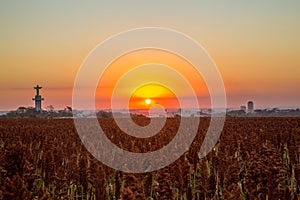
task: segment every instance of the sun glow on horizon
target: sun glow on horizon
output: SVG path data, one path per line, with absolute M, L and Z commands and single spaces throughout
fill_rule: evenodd
M 162 85 L 151 83 L 144 85 L 135 90 L 135 91 L 132 95 L 129 102 L 130 108 L 149 108 L 149 106 L 157 104 L 161 105 L 165 107 L 178 107 L 179 105 L 177 99 L 175 95 L 172 91 Z
M 147 98 L 145 101 L 146 104 L 149 105 L 150 105 L 152 101 L 150 101 L 152 100 Z

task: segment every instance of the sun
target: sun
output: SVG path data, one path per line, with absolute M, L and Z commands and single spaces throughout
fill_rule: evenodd
M 152 101 L 150 100 L 152 99 L 147 98 L 145 101 L 146 104 L 149 105 L 150 105 Z

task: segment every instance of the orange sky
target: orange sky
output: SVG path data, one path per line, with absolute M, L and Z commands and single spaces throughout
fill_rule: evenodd
M 55 109 L 62 109 L 67 105 L 72 105 L 72 90 L 76 75 L 82 63 L 91 50 L 102 41 L 115 34 L 132 28 L 152 26 L 174 29 L 190 36 L 205 48 L 218 67 L 223 79 L 226 91 L 228 107 L 238 107 L 249 100 L 253 100 L 256 107 L 300 107 L 300 61 L 299 57 L 300 47 L 300 22 L 299 1 L 239 1 L 232 2 L 222 1 L 188 1 L 171 0 L 161 1 L 157 0 L 147 1 L 96 1 L 85 3 L 76 0 L 72 1 L 37 1 L 29 0 L 25 2 L 5 1 L 0 2 L 0 75 L 0 110 L 6 110 L 15 109 L 20 106 L 34 106 L 32 99 L 35 94 L 33 86 L 39 83 L 43 88 L 41 92 L 45 100 L 42 107 L 53 105 Z M 109 68 L 102 90 L 107 97 L 111 93 L 113 85 L 123 72 L 130 68 L 148 62 L 152 63 L 156 60 L 172 67 L 181 64 L 177 69 L 183 71 L 191 82 L 199 98 L 200 104 L 205 107 L 209 105 L 209 97 L 205 91 L 205 86 L 194 83 L 194 74 L 189 72 L 190 67 L 185 68 L 182 60 L 160 52 L 159 55 L 153 52 L 144 53 L 140 52 L 122 57 Z M 109 105 L 106 97 L 101 104 Z M 99 92 L 95 100 L 102 97 Z
M 127 75 L 122 81 L 120 91 L 115 95 L 120 98 L 131 98 L 130 105 L 132 108 L 145 107 L 144 102 L 145 98 L 149 98 L 155 101 L 155 103 L 161 104 L 167 108 L 178 107 L 178 103 L 175 95 L 188 98 L 190 95 L 184 86 L 180 83 L 180 79 L 176 76 L 179 74 L 189 81 L 195 93 L 199 98 L 199 104 L 205 105 L 209 105 L 209 101 L 204 98 L 209 96 L 208 90 L 204 81 L 201 76 L 192 65 L 182 58 L 172 53 L 160 50 L 150 49 L 146 49 L 144 50 L 134 51 L 120 57 L 113 62 L 107 69 L 100 79 L 98 85 L 96 97 L 96 107 L 101 108 L 110 107 L 110 102 L 114 88 L 121 77 Z M 164 87 L 162 84 L 153 84 L 162 82 L 170 88 Z M 131 95 L 130 88 L 134 88 L 135 92 Z M 170 69 L 164 68 L 160 65 L 168 66 Z M 173 94 L 176 88 L 177 94 Z M 176 70 L 176 72 L 172 71 L 171 69 Z

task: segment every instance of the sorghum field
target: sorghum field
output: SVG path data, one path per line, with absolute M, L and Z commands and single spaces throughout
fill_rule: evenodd
M 101 163 L 91 156 L 81 143 L 72 119 L 0 119 L 0 199 L 125 199 L 264 199 L 300 199 L 300 118 L 227 118 L 219 141 L 212 152 L 200 161 L 197 155 L 209 124 L 209 118 L 202 118 L 197 135 L 189 150 L 171 165 L 154 172 L 141 174 L 132 174 L 114 170 Z M 170 118 L 167 122 L 163 130 L 155 136 L 145 139 L 138 139 L 122 133 L 112 119 L 98 119 L 107 136 L 113 142 L 124 149 L 135 152 L 146 152 L 158 149 L 167 144 L 175 135 L 181 118 Z M 135 122 L 142 125 L 149 123 L 146 118 L 137 118 Z

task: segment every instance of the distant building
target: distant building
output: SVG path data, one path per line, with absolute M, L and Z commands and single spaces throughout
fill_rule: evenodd
M 248 101 L 247 106 L 248 104 L 248 112 L 250 112 L 250 113 L 254 111 L 254 105 L 253 101 Z

